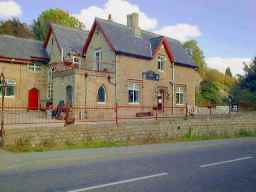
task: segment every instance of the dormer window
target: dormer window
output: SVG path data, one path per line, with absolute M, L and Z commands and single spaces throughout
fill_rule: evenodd
M 72 59 L 73 64 L 75 64 L 79 65 L 80 63 L 80 58 L 77 56 L 73 56 Z

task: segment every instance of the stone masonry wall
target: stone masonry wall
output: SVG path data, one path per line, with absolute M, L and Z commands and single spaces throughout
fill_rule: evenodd
M 117 126 L 114 124 L 93 124 L 73 125 L 65 127 L 46 127 L 26 128 L 10 128 L 6 129 L 6 133 L 5 144 L 8 145 L 13 144 L 20 138 L 29 138 L 32 144 L 36 145 L 50 139 L 57 143 L 63 143 L 70 142 L 75 143 L 88 140 L 99 139 L 103 140 L 124 141 L 143 141 L 148 139 L 152 140 L 174 139 L 185 135 L 189 133 L 192 135 L 200 136 L 207 135 L 219 135 L 232 136 L 242 130 L 251 131 L 256 131 L 256 124 L 255 113 L 245 113 L 247 114 L 242 114 L 230 116 L 225 116 L 206 118 L 194 118 L 185 120 L 184 118 L 178 118 L 166 120 L 143 120 L 135 122 L 121 123 Z

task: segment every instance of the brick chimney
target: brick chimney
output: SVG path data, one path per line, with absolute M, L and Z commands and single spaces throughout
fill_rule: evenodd
M 137 13 L 134 13 L 127 15 L 127 27 L 131 29 L 130 30 L 137 36 L 140 36 L 141 35 L 141 31 L 139 27 L 139 14 Z

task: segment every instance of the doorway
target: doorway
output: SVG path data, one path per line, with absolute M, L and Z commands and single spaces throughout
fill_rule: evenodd
M 28 93 L 28 109 L 31 110 L 38 110 L 39 102 L 39 90 L 35 88 L 33 88 L 29 90 Z
M 158 93 L 157 100 L 157 107 L 158 111 L 160 111 L 164 112 L 164 90 L 160 89 Z
M 73 87 L 70 85 L 69 84 L 66 88 L 66 103 L 72 105 L 73 103 Z

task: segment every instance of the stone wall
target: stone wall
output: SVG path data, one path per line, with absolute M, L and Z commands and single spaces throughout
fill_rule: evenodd
M 142 120 L 134 122 L 125 123 L 121 123 L 117 126 L 114 124 L 83 124 L 64 127 L 50 127 L 46 125 L 45 127 L 25 128 L 10 128 L 6 129 L 5 145 L 13 144 L 20 138 L 29 138 L 32 144 L 36 145 L 50 139 L 57 143 L 73 142 L 74 143 L 83 141 L 96 139 L 109 140 L 120 140 L 127 141 L 134 140 L 138 142 L 142 142 L 147 139 L 154 140 L 161 140 L 174 139 L 190 133 L 195 136 L 218 135 L 232 136 L 241 131 L 241 130 L 252 131 L 256 131 L 256 124 L 255 113 L 245 113 L 236 115 L 226 116 L 222 115 L 218 117 L 212 117 L 206 118 L 205 116 L 201 118 L 197 117 L 194 117 L 190 119 L 176 118 L 165 120 Z

